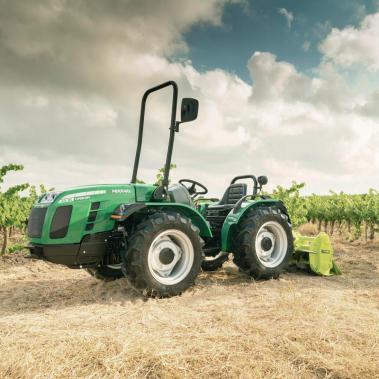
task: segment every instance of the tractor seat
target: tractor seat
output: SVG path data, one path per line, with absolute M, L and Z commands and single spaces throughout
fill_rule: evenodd
M 221 200 L 218 204 L 208 206 L 208 209 L 216 210 L 229 209 L 233 208 L 236 203 L 243 197 L 246 196 L 247 192 L 247 184 L 243 183 L 234 183 L 236 184 L 231 184 L 226 190 Z

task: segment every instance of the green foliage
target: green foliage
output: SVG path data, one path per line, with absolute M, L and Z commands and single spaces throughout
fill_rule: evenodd
M 4 178 L 6 174 L 10 171 L 18 171 L 23 170 L 24 167 L 22 165 L 14 164 L 7 164 L 9 165 L 5 165 L 0 168 L 0 184 L 4 182 Z
M 164 177 L 164 172 L 165 168 L 163 167 L 159 169 L 158 172 L 156 176 L 156 182 L 153 184 L 158 186 L 162 185 Z M 171 164 L 170 166 L 170 170 L 175 168 L 177 167 L 176 164 Z
M 159 169 L 156 175 L 156 180 L 154 184 L 154 185 L 159 186 L 163 183 L 164 173 L 165 167 L 163 167 Z M 145 184 L 145 182 L 137 178 L 136 181 L 136 183 L 143 184 Z M 175 168 L 177 167 L 176 164 L 171 164 L 170 166 L 170 170 Z
M 25 245 L 24 244 L 16 243 L 14 244 L 13 244 L 7 249 L 8 253 L 13 254 L 11 253 L 19 252 L 25 249 Z
M 307 210 L 304 198 L 300 196 L 300 190 L 305 187 L 305 183 L 296 183 L 294 180 L 290 188 L 285 188 L 281 186 L 277 186 L 274 190 L 272 196 L 282 201 L 286 206 L 288 210 L 293 226 L 299 226 L 307 221 Z
M 21 197 L 19 194 L 30 186 L 26 183 L 10 187 L 6 192 L 2 192 L 0 187 L 0 227 L 3 233 L 3 245 L 1 253 L 5 253 L 7 246 L 7 232 L 9 227 L 14 226 L 19 226 L 26 219 L 25 215 L 28 201 L 27 198 Z M 5 177 L 8 172 L 22 170 L 24 166 L 11 164 L 0 168 L 0 183 L 4 182 Z
M 317 223 L 320 231 L 323 225 L 325 231 L 328 227 L 328 232 L 332 234 L 338 228 L 339 232 L 344 223 L 347 227 L 352 239 L 356 239 L 361 236 L 362 226 L 365 225 L 366 229 L 366 234 L 369 234 L 370 239 L 374 239 L 375 229 L 379 222 L 379 193 L 375 190 L 371 189 L 365 194 L 350 195 L 343 192 L 337 193 L 330 191 L 329 195 L 322 196 L 314 194 L 310 196 L 304 197 L 300 195 L 300 191 L 306 184 L 293 182 L 290 188 L 286 188 L 279 186 L 273 191 L 273 197 L 280 199 L 284 202 L 289 212 L 292 222 L 295 227 L 300 225 L 307 221 Z
M 0 254 L 1 255 L 6 252 L 8 243 L 8 234 L 9 228 L 15 228 L 24 229 L 33 204 L 34 204 L 39 196 L 35 187 L 25 183 L 10 187 L 3 193 L 0 186 L 0 228 L 3 235 L 3 243 Z M 18 171 L 23 170 L 23 165 L 11 164 L 0 167 L 0 183 L 3 183 L 7 173 L 14 171 Z M 41 184 L 40 191 L 42 193 L 46 192 L 46 190 Z M 23 195 L 23 192 L 29 188 L 29 193 Z

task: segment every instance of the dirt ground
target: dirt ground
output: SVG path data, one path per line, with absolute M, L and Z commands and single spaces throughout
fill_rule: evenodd
M 80 270 L 73 270 L 39 261 L 28 261 L 20 254 L 5 257 L 0 266 L 0 378 L 129 378 L 152 377 L 203 378 L 207 377 L 278 378 L 379 378 L 379 243 L 351 244 L 335 240 L 336 259 L 343 272 L 341 277 L 322 278 L 299 272 L 283 274 L 279 280 L 256 282 L 240 273 L 231 262 L 217 273 L 202 273 L 197 281 L 197 285 L 181 296 L 169 299 L 144 299 L 131 290 L 124 279 L 109 283 L 102 283 Z

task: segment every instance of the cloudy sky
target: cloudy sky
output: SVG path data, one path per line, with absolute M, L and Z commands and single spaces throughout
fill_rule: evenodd
M 172 179 L 193 178 L 208 186 L 212 194 L 219 195 L 233 176 L 250 173 L 268 175 L 270 186 L 287 185 L 293 180 L 307 182 L 307 192 L 326 193 L 329 189 L 359 192 L 379 186 L 379 0 L 302 0 L 213 0 L 201 1 L 161 0 L 42 0 L 24 1 L 0 0 L 0 164 L 12 162 L 25 164 L 24 172 L 10 176 L 8 184 L 21 180 L 59 189 L 75 185 L 98 183 L 126 182 L 130 180 L 135 150 L 140 100 L 145 89 L 167 80 L 178 81 L 180 96 L 199 98 L 200 104 L 198 120 L 182 126 L 176 140 L 173 161 L 179 166 L 172 174 Z M 147 110 L 146 129 L 139 175 L 144 181 L 152 181 L 157 168 L 163 165 L 167 148 L 170 92 L 166 91 L 151 98 Z

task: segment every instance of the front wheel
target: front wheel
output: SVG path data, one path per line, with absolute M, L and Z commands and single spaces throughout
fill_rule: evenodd
M 235 240 L 235 244 L 234 261 L 241 270 L 257 279 L 262 279 L 277 278 L 286 268 L 293 252 L 293 239 L 291 227 L 288 221 L 288 217 L 277 207 L 260 207 L 250 211 L 239 227 Z
M 123 270 L 132 286 L 145 295 L 156 297 L 167 297 L 180 294 L 193 284 L 200 270 L 202 259 L 202 241 L 199 236 L 199 229 L 192 224 L 191 220 L 177 213 L 165 213 L 161 212 L 149 217 L 139 225 L 129 241 L 128 248 L 123 258 Z

